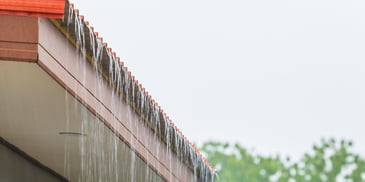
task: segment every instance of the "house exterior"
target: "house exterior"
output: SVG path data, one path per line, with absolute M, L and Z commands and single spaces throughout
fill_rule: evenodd
M 1 0 L 0 5 L 0 134 L 0 181 L 213 181 L 215 171 L 176 126 L 158 104 L 128 70 L 112 50 L 83 18 L 73 6 L 66 1 L 54 0 L 45 1 L 39 0 L 33 2 L 31 11 L 28 4 L 12 5 L 10 0 Z M 37 8 L 37 2 L 39 6 L 64 7 L 62 15 L 58 7 L 47 13 L 47 8 Z M 24 5 L 25 9 L 12 9 Z

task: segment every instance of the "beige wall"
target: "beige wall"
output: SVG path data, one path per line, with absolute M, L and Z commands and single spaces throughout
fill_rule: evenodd
M 23 151 L 28 155 L 71 181 L 96 181 L 101 178 L 104 181 L 151 181 L 155 182 L 164 181 L 142 159 L 101 121 L 83 105 L 63 88 L 36 64 L 32 63 L 5 61 L 0 61 L 0 104 L 0 136 Z M 62 135 L 59 133 L 65 131 L 85 133 L 85 136 Z M 0 151 L 1 157 L 4 151 Z M 0 159 L 1 164 L 4 159 Z
M 24 155 L 21 155 L 12 150 L 1 141 L 0 142 L 0 181 L 5 182 L 38 182 L 42 181 L 53 182 L 59 182 L 66 181 L 65 179 L 58 176 L 53 175 L 50 171 L 43 167 L 32 162 L 24 157 Z

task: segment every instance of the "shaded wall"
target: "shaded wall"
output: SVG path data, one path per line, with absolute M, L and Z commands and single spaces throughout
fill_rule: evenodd
M 67 181 L 60 176 L 55 174 L 51 171 L 40 164 L 35 162 L 33 159 L 28 156 L 26 156 L 5 141 L 0 138 L 0 182 L 25 182 L 23 181 L 31 182 L 38 182 L 42 181 L 53 182 L 62 182 Z

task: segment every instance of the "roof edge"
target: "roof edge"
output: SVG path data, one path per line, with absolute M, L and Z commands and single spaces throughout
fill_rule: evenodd
M 214 178 L 216 171 L 209 163 L 192 142 L 190 142 L 187 138 L 164 111 L 160 105 L 156 102 L 150 94 L 128 69 L 113 50 L 108 45 L 103 39 L 85 19 L 84 21 L 84 16 L 79 14 L 79 10 L 74 8 L 73 4 L 66 1 L 65 4 L 64 20 L 54 19 L 49 19 L 87 59 L 90 63 L 99 67 L 99 71 L 107 81 L 133 109 L 160 138 L 166 145 L 170 147 L 179 158 L 193 170 L 197 171 L 199 179 Z M 83 41 L 79 41 L 76 32 L 84 34 Z M 122 77 L 118 81 L 112 76 L 119 73 Z M 102 55 L 96 55 L 92 49 L 96 50 L 100 49 Z M 70 23 L 74 26 L 69 26 Z
M 2 0 L 0 3 L 0 14 L 6 15 L 19 16 L 32 16 L 48 18 L 53 18 L 62 19 L 64 16 L 65 5 L 66 0 L 36 0 L 22 1 L 6 0 Z

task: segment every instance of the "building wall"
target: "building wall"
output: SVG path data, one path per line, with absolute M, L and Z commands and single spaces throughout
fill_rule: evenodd
M 0 104 L 0 136 L 5 138 L 25 152 L 68 179 L 78 181 L 82 177 L 89 177 L 93 175 L 97 179 L 99 173 L 106 174 L 102 167 L 107 166 L 121 175 L 119 181 L 129 181 L 133 179 L 140 181 L 146 181 L 146 173 L 149 181 L 165 181 L 192 181 L 197 180 L 194 171 L 188 162 L 181 160 L 162 139 L 141 117 L 108 83 L 96 70 L 67 37 L 51 20 L 31 17 L 17 17 L 0 15 L 0 26 L 2 30 L 0 37 Z M 73 128 L 77 131 L 85 130 L 88 137 L 61 136 L 58 132 L 67 131 Z M 93 160 L 89 161 L 85 160 L 85 156 Z M 92 127 L 84 128 L 91 123 Z M 95 172 L 94 168 L 98 168 L 99 171 Z M 85 173 L 85 168 L 90 170 Z
M 3 143 L 5 142 L 0 141 L 0 181 L 5 182 L 25 182 L 23 181 L 32 182 L 38 182 L 42 181 L 53 182 L 58 182 L 67 181 L 63 178 L 55 175 L 51 173 L 49 169 L 36 164 L 30 160 L 30 158 L 20 154 L 12 149 L 8 148 L 10 147 Z
M 73 181 L 133 181 L 142 182 L 146 181 L 157 182 L 165 181 L 145 163 L 137 153 L 127 145 L 107 126 L 66 90 L 62 87 L 36 64 L 23 62 L 5 61 L 0 60 L 0 137 L 18 148 L 27 155 L 61 175 L 68 180 Z M 17 177 L 15 172 L 9 173 L 6 177 L 26 178 L 29 173 L 33 173 L 33 169 L 29 169 L 26 163 L 17 163 L 15 159 L 16 166 L 22 169 L 26 173 L 19 173 Z M 0 151 L 0 162 L 5 168 L 14 158 L 6 158 L 5 152 Z M 63 135 L 59 132 L 79 132 L 84 135 Z M 8 173 L 8 168 L 3 173 Z M 2 175 L 0 172 L 0 180 Z

